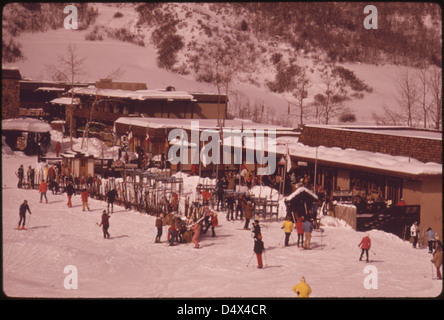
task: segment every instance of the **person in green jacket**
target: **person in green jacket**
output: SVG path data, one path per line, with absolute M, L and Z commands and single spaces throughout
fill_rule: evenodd
M 299 298 L 308 298 L 312 291 L 310 287 L 306 282 L 305 277 L 302 277 L 300 283 L 296 285 L 292 288 L 292 291 L 296 293 Z
M 293 229 L 293 223 L 290 216 L 287 216 L 286 220 L 283 222 L 282 229 L 284 229 L 285 233 L 285 246 L 289 246 L 289 241 L 291 233 Z

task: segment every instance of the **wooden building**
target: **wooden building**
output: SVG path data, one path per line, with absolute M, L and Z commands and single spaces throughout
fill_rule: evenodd
M 319 188 L 331 197 L 336 190 L 350 191 L 353 196 L 359 195 L 375 199 L 379 197 L 394 205 L 403 199 L 407 205 L 420 206 L 420 223 L 423 228 L 430 227 L 442 236 L 442 133 L 437 131 L 419 130 L 402 127 L 364 127 L 324 126 L 306 125 L 303 130 L 298 140 L 287 144 L 292 162 L 292 168 L 297 180 L 306 177 Z M 285 155 L 285 147 L 280 146 L 277 151 L 279 155 Z
M 79 99 L 79 104 L 74 110 L 74 125 L 76 130 L 92 119 L 99 122 L 112 126 L 118 118 L 131 116 L 140 117 L 188 119 L 205 119 L 209 118 L 222 119 L 226 119 L 227 115 L 227 107 L 228 99 L 226 95 L 219 96 L 215 94 L 207 93 L 191 93 L 177 90 L 170 86 L 164 89 L 147 89 L 145 83 L 120 82 L 116 82 L 106 79 L 102 79 L 93 86 L 84 87 L 75 89 L 75 97 Z M 58 100 L 54 100 L 50 103 L 67 106 Z
M 61 154 L 62 160 L 62 172 L 66 175 L 71 175 L 74 177 L 82 177 L 85 179 L 90 176 L 94 176 L 94 157 L 85 153 L 77 151 L 68 151 Z

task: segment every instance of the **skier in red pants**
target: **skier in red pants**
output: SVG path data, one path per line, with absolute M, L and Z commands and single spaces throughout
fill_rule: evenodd
M 256 238 L 255 239 L 254 248 L 254 252 L 256 253 L 258 265 L 258 268 L 263 268 L 262 255 L 262 254 L 264 251 L 264 243 L 263 243 L 261 234 L 258 234 Z

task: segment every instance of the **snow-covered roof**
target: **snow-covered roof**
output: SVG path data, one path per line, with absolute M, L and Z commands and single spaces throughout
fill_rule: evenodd
M 17 118 L 13 119 L 8 119 L 2 120 L 2 130 L 11 130 L 31 132 L 37 132 L 41 133 L 48 132 L 52 130 L 51 125 L 46 122 L 37 119 L 25 118 Z
M 199 129 L 218 129 L 218 119 L 183 119 L 161 118 L 128 117 L 121 117 L 114 122 L 117 124 L 123 124 L 137 126 L 148 127 L 158 129 L 166 128 L 191 129 L 192 122 L 197 122 L 199 126 Z M 250 120 L 240 119 L 226 119 L 223 128 L 232 130 L 237 129 L 266 130 L 287 131 L 287 132 L 291 129 L 284 127 L 275 125 L 256 123 Z
M 71 97 L 60 97 L 62 98 L 57 98 L 50 101 L 50 103 L 54 104 L 67 105 L 71 105 L 72 102 L 74 105 L 78 105 L 79 103 L 79 102 L 78 98 L 74 98 L 74 100 L 73 102 Z
M 297 137 L 292 143 L 290 137 L 284 137 L 286 139 L 276 138 L 276 152 L 279 154 L 286 154 L 286 146 L 288 143 L 288 149 L 291 156 L 314 160 L 317 159 L 323 161 L 345 165 L 369 168 L 409 175 L 442 175 L 442 164 L 430 162 L 425 163 L 413 158 L 402 156 L 394 156 L 386 154 L 374 152 L 352 149 L 343 149 L 336 147 L 326 147 L 322 146 L 316 147 L 311 147 L 297 142 Z
M 43 91 L 49 91 L 64 92 L 65 90 L 65 88 L 55 87 L 40 87 L 35 90 L 36 92 Z
M 305 192 L 307 193 L 315 199 L 318 199 L 318 196 L 314 193 L 308 189 L 304 187 L 299 187 L 291 194 L 284 199 L 287 201 L 289 201 L 303 192 Z
M 96 95 L 108 97 L 119 98 L 127 98 L 133 100 L 193 100 L 194 98 L 191 94 L 181 91 L 169 91 L 158 89 L 143 90 L 139 90 L 131 91 L 133 90 L 111 89 L 99 89 L 94 86 L 89 86 L 85 88 L 75 88 L 74 90 L 75 94 L 86 95 Z

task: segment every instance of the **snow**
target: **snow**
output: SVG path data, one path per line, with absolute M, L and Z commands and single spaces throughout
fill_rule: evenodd
M 10 119 L 2 120 L 2 130 L 13 130 L 31 132 L 36 132 L 43 133 L 51 131 L 51 126 L 46 122 L 40 120 L 28 118 L 17 118 L 15 119 Z
M 193 244 L 182 244 L 172 247 L 166 245 L 166 229 L 162 237 L 163 244 L 154 244 L 155 233 L 154 217 L 117 206 L 110 220 L 110 233 L 113 239 L 105 240 L 97 224 L 106 203 L 89 198 L 90 212 L 81 212 L 80 196 L 73 196 L 73 208 L 66 208 L 66 195 L 48 195 L 49 204 L 40 204 L 37 190 L 18 189 L 15 173 L 20 164 L 36 166 L 37 158 L 25 156 L 22 152 L 13 152 L 3 145 L 2 166 L 3 208 L 2 212 L 3 240 L 3 289 L 6 295 L 14 297 L 113 298 L 177 298 L 246 297 L 291 298 L 295 296 L 291 289 L 304 275 L 313 292 L 311 297 L 435 297 L 441 293 L 443 282 L 432 279 L 431 256 L 425 248 L 413 249 L 410 244 L 390 234 L 375 230 L 370 231 L 373 252 L 368 263 L 358 261 L 360 250 L 357 246 L 364 234 L 331 217 L 323 217 L 322 221 L 324 232 L 314 232 L 312 238 L 312 250 L 301 251 L 295 246 L 283 247 L 282 221 L 262 221 L 261 226 L 266 250 L 264 258 L 265 269 L 257 269 L 253 251 L 253 240 L 249 231 L 242 230 L 243 221 L 226 222 L 224 212 L 219 212 L 219 225 L 216 229 L 216 238 L 204 234 L 200 239 L 201 249 L 193 249 Z M 16 231 L 19 204 L 28 199 L 32 214 L 27 216 L 28 231 Z M 211 180 L 179 173 L 184 179 L 184 192 L 193 193 L 197 183 L 211 183 Z M 69 290 L 64 288 L 64 280 L 70 275 L 64 272 L 66 266 L 75 266 L 77 270 L 78 288 Z M 363 284 L 369 274 L 363 269 L 367 266 L 375 266 L 378 278 L 378 289 L 366 289 Z M 95 139 L 91 139 L 82 151 L 110 156 L 116 151 L 105 149 Z M 55 152 L 55 141 L 61 141 L 63 153 L 69 148 L 69 138 L 63 138 L 55 131 L 51 131 L 52 139 L 49 155 Z M 269 194 L 269 190 L 256 186 L 251 192 Z M 80 139 L 74 139 L 74 149 L 80 151 Z M 293 231 L 290 243 L 294 243 L 297 237 Z M 271 195 L 277 198 L 276 192 Z

